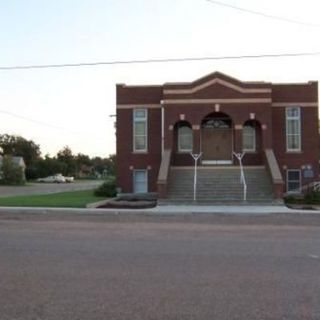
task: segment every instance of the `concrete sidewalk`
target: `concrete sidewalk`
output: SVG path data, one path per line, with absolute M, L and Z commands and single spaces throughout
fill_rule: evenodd
M 31 214 L 55 214 L 59 214 L 100 215 L 128 214 L 135 215 L 182 215 L 205 214 L 241 215 L 256 215 L 283 214 L 320 214 L 320 210 L 313 210 L 291 209 L 283 205 L 276 206 L 256 205 L 245 206 L 227 205 L 205 206 L 181 205 L 162 205 L 164 206 L 159 206 L 149 209 L 104 209 L 82 208 L 50 208 L 28 207 L 0 207 L 0 213 L 24 214 L 22 213 Z

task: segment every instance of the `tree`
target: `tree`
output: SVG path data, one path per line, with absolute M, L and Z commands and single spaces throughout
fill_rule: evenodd
M 96 171 L 102 175 L 106 174 L 105 173 L 109 176 L 114 176 L 115 174 L 115 163 L 116 155 L 110 155 L 109 158 L 106 158 L 96 157 L 92 159 L 92 162 Z
M 47 155 L 46 155 L 44 159 L 40 159 L 36 164 L 35 169 L 36 174 L 35 178 L 44 177 L 52 175 L 59 173 L 61 173 L 65 175 L 67 171 L 67 164 L 62 161 L 61 161 L 56 158 L 52 158 Z
M 75 158 L 78 168 L 78 170 L 81 166 L 82 165 L 90 166 L 92 165 L 92 161 L 89 156 L 81 153 L 78 153 Z
M 71 149 L 67 146 L 64 147 L 64 148 L 57 153 L 57 159 L 62 162 L 65 163 L 66 167 L 66 168 L 65 172 L 61 172 L 65 175 L 71 175 L 73 176 L 77 174 L 77 165 L 75 156 L 73 154 Z
M 108 162 L 109 173 L 113 175 L 114 177 L 115 173 L 116 169 L 115 170 L 116 166 L 116 154 L 111 154 L 113 155 L 109 155 Z
M 2 134 L 4 135 L 0 135 L 0 148 L 2 149 L 2 153 L 5 155 L 19 156 L 23 157 L 27 167 L 33 165 L 40 157 L 41 152 L 40 150 L 40 146 L 35 143 L 34 141 L 26 139 L 20 136 L 14 135 Z

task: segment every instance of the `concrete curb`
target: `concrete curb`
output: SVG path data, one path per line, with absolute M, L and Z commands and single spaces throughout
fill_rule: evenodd
M 320 210 L 304 210 L 290 209 L 284 206 L 159 206 L 149 209 L 105 209 L 83 208 L 50 208 L 28 207 L 0 207 L 0 214 L 38 214 L 42 215 L 59 214 L 84 215 L 116 215 L 120 214 L 127 215 L 185 215 L 206 214 L 229 215 L 252 215 L 256 216 L 274 214 L 320 214 Z

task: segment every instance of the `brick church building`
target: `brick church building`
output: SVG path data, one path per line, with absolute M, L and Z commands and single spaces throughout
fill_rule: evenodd
M 236 199 L 241 189 L 239 178 L 239 162 L 234 153 L 245 153 L 243 158 L 244 172 L 247 179 L 249 197 L 251 192 L 252 198 L 261 196 L 268 191 L 272 198 L 281 198 L 284 193 L 300 193 L 304 186 L 319 179 L 318 87 L 318 82 L 297 83 L 243 82 L 219 72 L 215 72 L 192 82 L 168 83 L 161 85 L 128 86 L 124 84 L 118 84 L 116 88 L 117 102 L 117 185 L 123 193 L 132 193 L 157 192 L 160 198 L 173 198 L 190 199 L 193 182 L 193 169 L 194 161 L 190 153 L 202 153 L 199 162 L 199 197 L 203 194 L 205 199 Z M 265 185 L 259 194 L 255 194 L 261 185 Z

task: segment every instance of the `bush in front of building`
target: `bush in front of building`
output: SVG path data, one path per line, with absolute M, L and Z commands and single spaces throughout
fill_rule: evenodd
M 304 197 L 304 203 L 307 204 L 320 204 L 320 191 L 310 191 L 312 192 L 308 192 Z
M 113 177 L 114 178 L 109 177 L 104 183 L 94 190 L 94 194 L 95 196 L 108 197 L 115 197 L 117 193 L 116 188 L 115 178 Z
M 301 204 L 299 205 L 308 204 L 320 204 L 320 191 L 310 191 L 303 196 L 299 195 L 295 196 L 292 195 L 288 196 L 285 197 L 284 200 L 286 204 Z
M 21 185 L 25 184 L 25 178 L 24 171 L 22 167 L 14 163 L 12 157 L 10 156 L 4 156 L 3 158 L 1 167 L 0 172 L 0 183 L 4 185 Z
M 287 204 L 303 204 L 303 198 L 298 198 L 294 196 L 290 195 L 284 197 L 284 202 Z

